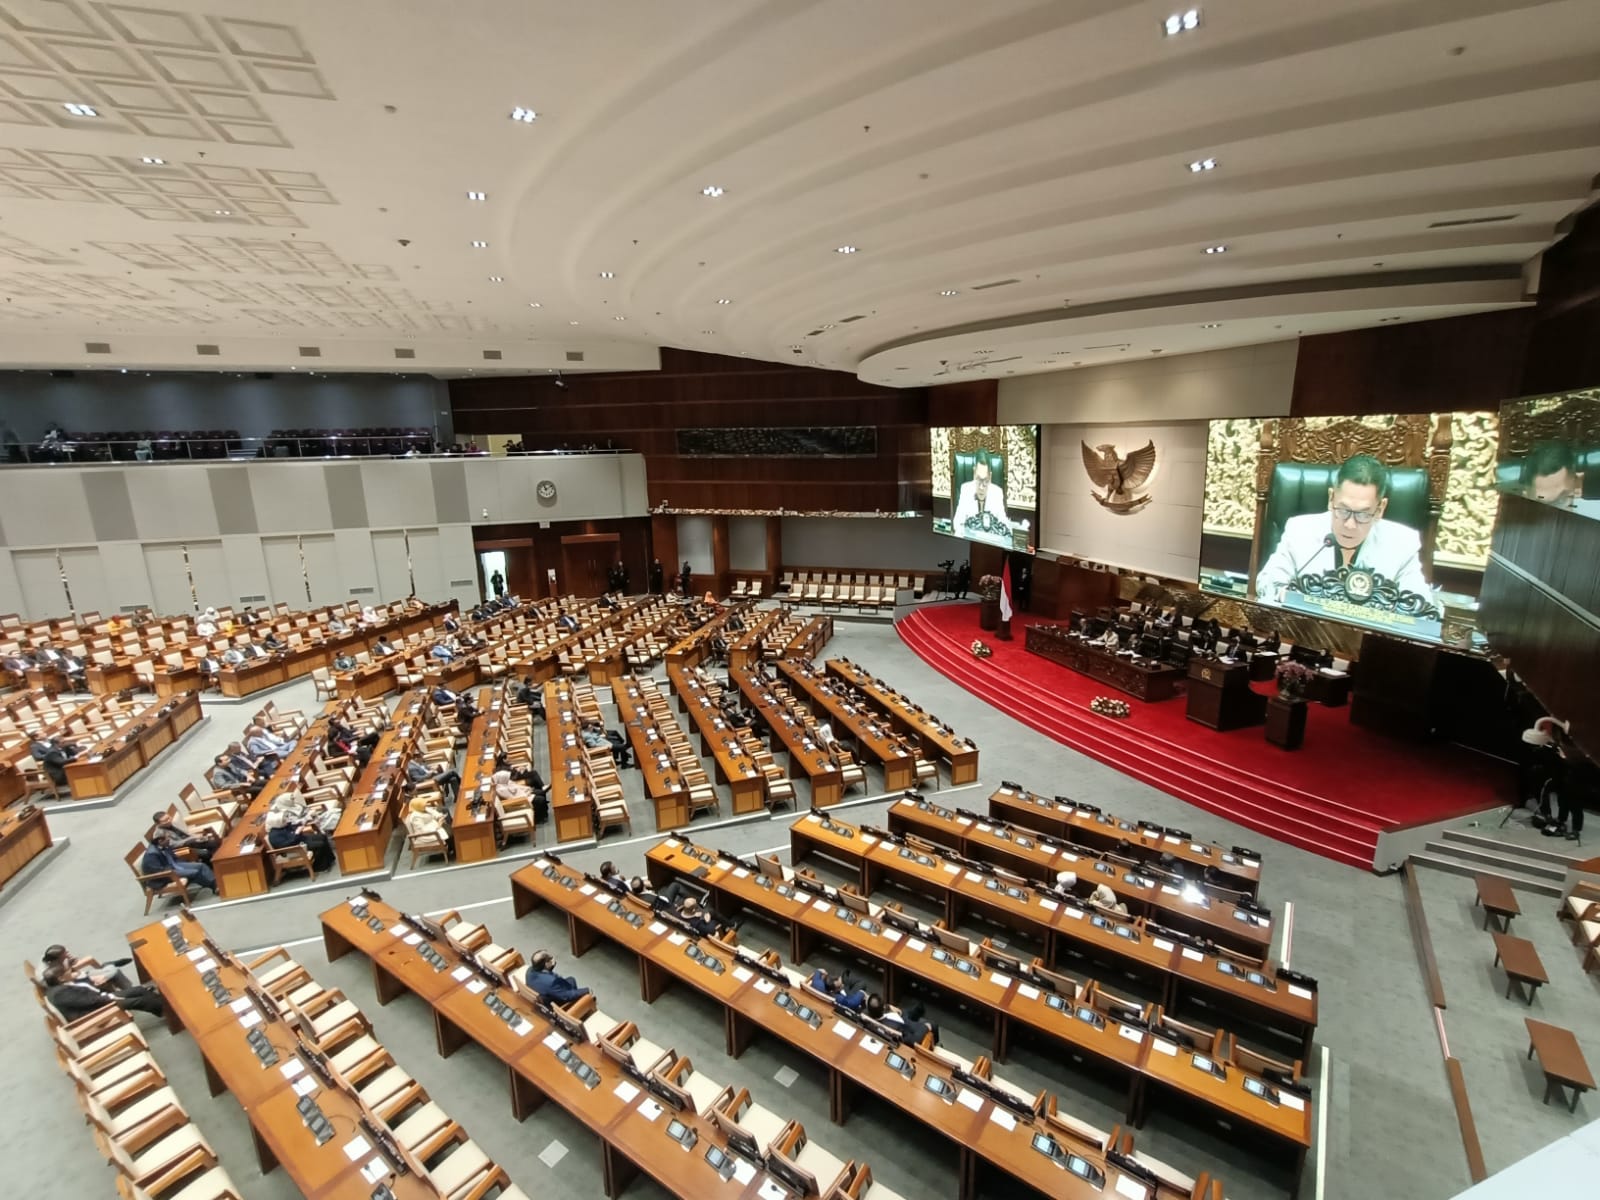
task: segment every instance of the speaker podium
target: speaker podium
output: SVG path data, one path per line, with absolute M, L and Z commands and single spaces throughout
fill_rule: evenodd
M 1227 663 L 1213 659 L 1191 659 L 1188 670 L 1186 718 L 1219 731 L 1263 725 L 1266 718 L 1266 699 L 1250 688 L 1250 665 L 1246 662 Z

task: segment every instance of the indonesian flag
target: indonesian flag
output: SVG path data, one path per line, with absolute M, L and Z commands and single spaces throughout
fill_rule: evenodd
M 999 608 L 1001 619 L 1008 622 L 1012 619 L 1013 613 L 1011 594 L 1011 579 L 1008 556 L 1004 563 L 1001 581 Z

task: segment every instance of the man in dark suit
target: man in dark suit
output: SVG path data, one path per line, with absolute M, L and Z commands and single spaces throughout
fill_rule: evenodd
M 51 738 L 41 738 L 30 744 L 30 751 L 33 757 L 43 768 L 56 787 L 63 788 L 68 785 L 65 769 L 65 765 L 77 758 L 81 751 L 80 747 Z
M 59 968 L 53 966 L 44 973 L 43 981 L 46 986 L 46 1000 L 70 1023 L 113 1004 L 127 1010 L 142 1011 L 160 1017 L 165 1017 L 165 1008 L 158 989 L 152 984 L 136 984 L 116 995 L 90 983 L 72 978 Z
M 546 1002 L 565 1005 L 591 993 L 589 988 L 578 986 L 573 976 L 561 976 L 556 973 L 556 960 L 547 950 L 534 953 L 525 977 L 527 986 Z
M 659 559 L 652 559 L 649 577 L 649 589 L 652 594 L 664 594 L 664 569 Z

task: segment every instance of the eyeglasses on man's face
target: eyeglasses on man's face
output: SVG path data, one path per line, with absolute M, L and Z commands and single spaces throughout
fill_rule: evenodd
M 1330 510 L 1337 521 L 1344 522 L 1353 522 L 1362 526 L 1368 525 L 1378 517 L 1377 511 L 1369 510 L 1354 510 L 1340 506 L 1335 506 Z

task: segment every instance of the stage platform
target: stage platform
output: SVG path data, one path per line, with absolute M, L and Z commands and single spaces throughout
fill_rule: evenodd
M 1005 713 L 1058 741 L 1198 807 L 1348 865 L 1373 870 L 1380 834 L 1482 811 L 1506 802 L 1514 785 L 1509 767 L 1498 760 L 1449 744 L 1413 745 L 1349 723 L 1349 707 L 1310 706 L 1304 747 L 1290 752 L 1266 742 L 1261 726 L 1220 733 L 1186 719 L 1184 697 L 1148 704 L 1024 650 L 1024 629 L 1031 619 L 1020 614 L 1013 624 L 1014 640 L 1005 643 L 979 630 L 976 604 L 921 609 L 896 622 L 898 635 L 924 661 Z M 1128 701 L 1133 711 L 1125 720 L 1102 717 L 1089 710 L 1090 701 L 1101 694 Z M 1046 785 L 1019 763 L 1000 772 L 1041 790 Z M 994 650 L 991 659 L 976 659 L 969 649 L 979 636 Z M 1275 684 L 1254 685 L 1269 694 Z M 1093 804 L 1094 796 L 1073 797 Z

